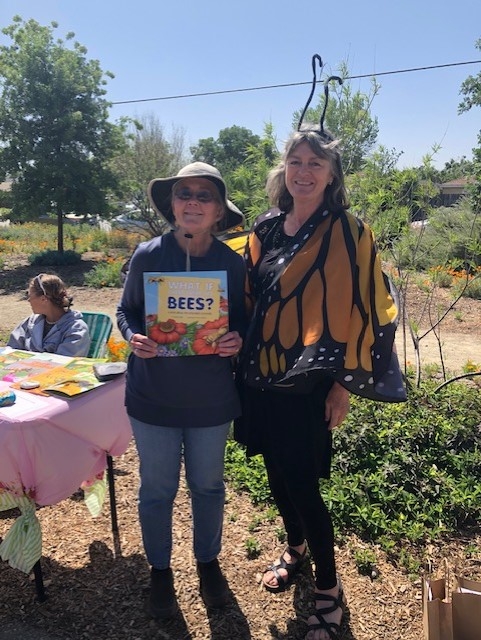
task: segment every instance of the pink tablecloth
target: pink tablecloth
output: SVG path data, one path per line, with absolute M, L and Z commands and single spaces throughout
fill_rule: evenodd
M 131 436 L 131 429 L 124 405 L 124 393 L 125 379 L 124 376 L 69 400 L 53 397 L 36 396 L 25 391 L 15 391 L 18 400 L 12 407 L 0 408 L 0 488 L 19 495 L 25 493 L 39 505 L 51 505 L 65 499 L 78 489 L 82 481 L 92 478 L 106 468 L 106 452 L 113 456 L 120 455 L 127 449 Z M 9 387 L 8 383 L 0 381 L 0 391 Z

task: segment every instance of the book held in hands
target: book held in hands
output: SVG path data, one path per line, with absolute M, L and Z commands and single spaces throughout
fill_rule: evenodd
M 218 353 L 218 340 L 228 332 L 228 291 L 226 271 L 195 271 L 191 272 L 144 272 L 145 313 L 146 331 L 149 338 L 158 343 L 158 355 L 166 357 L 204 355 L 212 355 Z

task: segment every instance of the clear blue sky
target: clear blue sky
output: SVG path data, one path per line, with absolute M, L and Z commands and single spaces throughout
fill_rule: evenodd
M 448 4 L 433 0 L 406 0 L 398 2 L 376 0 L 312 1 L 304 3 L 278 0 L 178 0 L 174 3 L 163 0 L 0 0 L 0 25 L 8 26 L 16 14 L 44 25 L 57 20 L 56 37 L 63 38 L 70 30 L 88 50 L 88 57 L 98 59 L 102 69 L 116 74 L 108 83 L 107 99 L 113 102 L 289 83 L 311 82 L 311 55 L 319 53 L 333 74 L 341 61 L 348 61 L 351 76 L 481 59 L 474 42 L 481 37 L 481 0 L 460 0 Z M 477 75 L 481 69 L 479 64 L 379 77 L 381 92 L 374 100 L 372 112 L 379 119 L 379 144 L 404 152 L 399 166 L 417 166 L 436 142 L 443 147 L 434 160 L 440 169 L 449 158 L 471 157 L 481 125 L 481 107 L 458 116 L 461 83 L 470 75 Z M 241 93 L 135 103 L 112 107 L 112 121 L 123 115 L 156 114 L 168 137 L 174 127 L 184 128 L 187 147 L 203 137 L 216 137 L 220 129 L 236 124 L 261 135 L 266 121 L 273 124 L 280 148 L 290 130 L 293 112 L 303 107 L 311 86 L 305 85 Z M 369 79 L 353 81 L 353 88 L 369 92 Z M 0 43 L 11 42 L 0 34 Z

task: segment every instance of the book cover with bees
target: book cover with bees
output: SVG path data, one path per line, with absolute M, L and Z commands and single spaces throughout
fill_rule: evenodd
M 171 357 L 178 356 L 213 355 L 218 353 L 218 339 L 229 331 L 228 320 L 228 288 L 226 271 L 194 271 L 190 272 L 144 272 L 145 316 L 147 336 L 158 343 L 157 356 Z

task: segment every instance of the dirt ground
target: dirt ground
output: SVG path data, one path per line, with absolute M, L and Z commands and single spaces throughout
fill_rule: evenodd
M 313 581 L 310 567 L 304 568 L 292 588 L 281 594 L 269 594 L 260 585 L 262 572 L 277 556 L 282 545 L 277 540 L 280 521 L 269 522 L 247 497 L 228 488 L 221 562 L 231 589 L 231 598 L 227 607 L 219 612 L 207 611 L 200 599 L 192 549 L 189 497 L 183 482 L 175 504 L 173 567 L 181 613 L 171 622 L 158 623 L 149 619 L 145 612 L 149 573 L 142 546 L 136 507 L 139 462 L 132 443 L 125 454 L 115 459 L 115 484 L 118 507 L 120 544 L 115 546 L 111 531 L 108 498 L 102 514 L 96 519 L 90 518 L 79 493 L 56 505 L 37 510 L 43 533 L 43 552 L 42 563 L 48 598 L 43 604 L 37 603 L 33 579 L 0 562 L 0 640 L 188 640 L 231 640 L 303 639 L 306 633 L 306 620 L 313 603 Z M 354 552 L 364 548 L 366 544 L 350 535 L 337 548 L 338 571 L 342 579 L 348 602 L 343 628 L 342 640 L 418 640 L 422 635 L 421 579 L 410 579 L 403 570 L 392 565 L 381 551 L 377 550 L 377 577 L 360 575 L 354 561 Z M 441 327 L 441 339 L 447 367 L 458 372 L 467 359 L 481 363 L 481 302 L 462 299 L 449 319 Z M 29 305 L 23 298 L 26 282 L 37 271 L 23 265 L 3 271 L 0 286 L 0 336 L 5 336 L 15 324 L 29 313 Z M 71 286 L 75 309 L 113 313 L 120 296 L 119 289 L 92 290 L 82 286 L 83 274 L 90 267 L 87 260 L 78 269 L 58 271 Z M 460 538 L 446 542 L 442 547 L 428 547 L 425 552 L 437 571 L 443 557 L 449 557 L 452 566 L 457 563 L 473 576 L 480 573 L 479 553 L 467 559 L 466 549 L 480 549 L 481 537 L 475 534 L 468 541 Z M 420 342 L 423 363 L 436 362 L 440 359 L 436 340 L 428 336 Z M 0 512 L 0 538 L 5 535 L 18 514 L 14 511 Z M 416 295 L 409 303 L 412 314 L 425 326 L 422 296 Z M 246 553 L 246 543 L 252 537 L 259 543 L 259 556 L 250 560 Z M 398 331 L 398 349 L 402 358 L 402 331 Z

